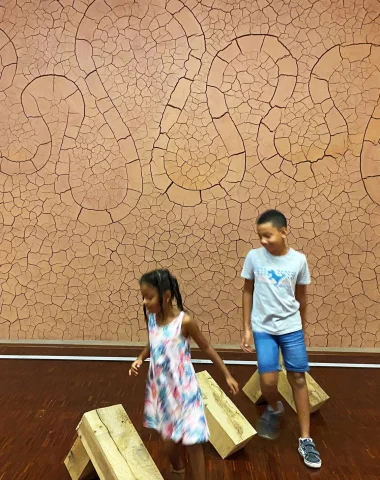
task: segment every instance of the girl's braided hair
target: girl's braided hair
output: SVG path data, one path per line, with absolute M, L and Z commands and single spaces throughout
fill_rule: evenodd
M 182 297 L 179 289 L 179 285 L 177 279 L 166 269 L 158 269 L 147 273 L 142 276 L 139 283 L 142 284 L 147 284 L 158 290 L 160 302 L 161 312 L 163 311 L 163 298 L 165 291 L 171 291 L 171 300 L 175 298 L 178 308 L 183 312 L 183 306 Z M 144 306 L 144 315 L 147 320 L 147 314 L 145 304 Z

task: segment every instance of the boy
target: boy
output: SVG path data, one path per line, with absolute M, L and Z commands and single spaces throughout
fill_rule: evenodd
M 308 390 L 304 373 L 309 369 L 303 330 L 305 324 L 306 304 L 306 287 L 310 282 L 310 276 L 305 255 L 288 247 L 286 242 L 287 230 L 287 220 L 281 212 L 274 210 L 268 210 L 257 219 L 257 229 L 262 248 L 251 250 L 248 254 L 243 267 L 242 276 L 245 280 L 243 295 L 243 328 L 242 349 L 246 352 L 252 352 L 250 345 L 252 328 L 257 355 L 261 389 L 268 403 L 267 409 L 258 422 L 257 431 L 260 436 L 271 439 L 277 438 L 283 409 L 277 389 L 279 365 L 279 348 L 281 348 L 285 366 L 297 409 L 301 433 L 298 450 L 307 466 L 318 469 L 321 465 L 321 459 L 310 436 L 310 412 Z

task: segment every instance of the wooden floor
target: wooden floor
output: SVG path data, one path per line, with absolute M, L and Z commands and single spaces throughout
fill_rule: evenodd
M 167 470 L 167 464 L 162 452 L 161 444 L 156 435 L 142 428 L 144 389 L 146 366 L 137 381 L 128 377 L 129 364 L 114 362 L 40 360 L 7 360 L 1 360 L 0 480 L 69 480 L 63 461 L 73 442 L 77 425 L 83 413 L 93 409 L 119 403 L 123 404 L 155 461 L 165 477 Z M 331 398 L 321 411 L 313 415 L 312 422 L 313 436 L 322 455 L 323 466 L 320 471 L 309 470 L 302 462 L 297 452 L 298 429 L 295 413 L 287 407 L 282 434 L 277 441 L 272 442 L 255 437 L 246 448 L 223 462 L 210 445 L 205 448 L 208 480 L 280 480 L 284 479 L 295 480 L 317 479 L 330 480 L 380 480 L 380 370 L 366 369 L 314 368 L 311 373 Z M 234 400 L 248 420 L 256 424 L 256 411 L 252 403 L 242 393 Z M 245 366 L 236 366 L 231 369 L 242 387 L 255 369 Z M 209 371 L 220 384 L 224 386 L 213 366 Z M 197 365 L 197 371 L 204 370 L 205 366 Z

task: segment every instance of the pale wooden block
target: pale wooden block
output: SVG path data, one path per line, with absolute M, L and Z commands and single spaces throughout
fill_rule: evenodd
M 309 373 L 306 373 L 306 380 L 309 392 L 310 412 L 313 413 L 317 411 L 329 398 L 327 394 L 311 376 Z M 260 402 L 263 397 L 260 386 L 258 370 L 256 371 L 242 389 L 251 401 L 256 404 Z M 283 369 L 279 374 L 278 390 L 280 394 L 289 405 L 296 411 L 296 409 L 293 397 L 292 389 L 287 378 L 286 371 Z
M 319 385 L 311 376 L 309 373 L 306 373 L 306 380 L 308 388 L 309 396 L 310 408 L 310 412 L 313 413 L 317 411 L 329 398 L 329 397 Z M 279 381 L 278 388 L 279 392 L 282 396 L 293 409 L 296 412 L 296 408 L 293 397 L 292 389 L 287 378 L 286 370 L 282 370 L 279 375 Z
M 319 409 L 330 397 L 320 386 L 313 378 L 309 373 L 306 373 L 306 379 L 308 387 L 311 413 L 313 413 Z
M 84 414 L 77 430 L 84 447 L 90 458 L 100 479 L 101 480 L 164 480 L 121 404 L 109 407 L 103 408 L 88 412 Z
M 198 381 L 202 392 L 202 396 L 204 401 L 206 417 L 210 432 L 210 442 L 214 447 L 223 459 L 245 446 L 248 442 L 256 433 L 254 429 L 224 392 L 206 370 L 197 374 Z
M 79 437 L 77 437 L 71 449 L 64 462 L 67 469 L 70 475 L 72 480 L 85 480 L 89 477 L 95 475 L 95 470 L 87 453 Z
M 261 403 L 264 399 L 264 398 L 261 391 L 260 382 L 260 377 L 258 371 L 256 371 L 251 377 L 243 388 L 242 390 L 246 395 L 253 403 L 257 404 Z
M 310 412 L 312 413 L 316 412 L 329 398 L 329 397 L 319 385 L 311 376 L 308 372 L 305 376 L 309 394 Z M 283 357 L 281 351 L 279 357 L 279 361 L 282 368 L 279 378 L 279 392 L 292 408 L 296 412 L 296 407 L 294 401 L 291 387 L 287 378 L 287 374 L 284 366 L 284 362 Z

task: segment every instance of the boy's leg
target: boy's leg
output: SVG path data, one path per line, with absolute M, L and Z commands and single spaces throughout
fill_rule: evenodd
M 309 398 L 305 374 L 309 370 L 308 359 L 303 331 L 301 330 L 292 333 L 279 336 L 280 345 L 289 382 L 291 386 L 296 407 L 301 431 L 301 438 L 309 438 L 310 434 L 310 409 Z
M 280 397 L 278 391 L 278 386 L 279 372 L 278 371 L 274 372 L 269 372 L 260 374 L 260 385 L 261 391 L 267 402 L 273 409 L 274 411 L 278 411 L 278 404 Z
M 257 353 L 258 369 L 260 377 L 260 385 L 262 393 L 270 406 L 277 412 L 279 399 L 278 386 L 278 379 L 280 367 L 278 359 L 279 357 L 279 346 L 274 336 L 263 332 L 253 332 L 256 352 Z
M 305 375 L 305 373 L 288 371 L 287 374 L 288 380 L 292 388 L 294 401 L 296 406 L 299 423 L 300 428 L 301 438 L 310 438 L 310 410 L 309 397 L 307 385 Z
M 310 467 L 317 468 L 321 467 L 321 461 L 319 453 L 315 449 L 314 443 L 310 437 L 310 408 L 309 397 L 305 373 L 309 370 L 308 359 L 303 331 L 300 330 L 292 333 L 279 336 L 280 345 L 289 382 L 291 386 L 296 407 L 300 428 L 301 436 L 299 440 L 299 446 L 298 451 L 303 457 L 306 465 Z
M 266 410 L 259 420 L 256 428 L 259 435 L 265 438 L 274 439 L 278 436 L 279 432 L 280 422 L 283 411 L 283 406 L 280 400 L 278 391 L 279 361 L 279 347 L 275 336 L 257 331 L 254 335 L 255 346 L 257 354 L 259 375 L 260 375 L 260 385 L 262 393 L 268 402 L 268 406 Z

